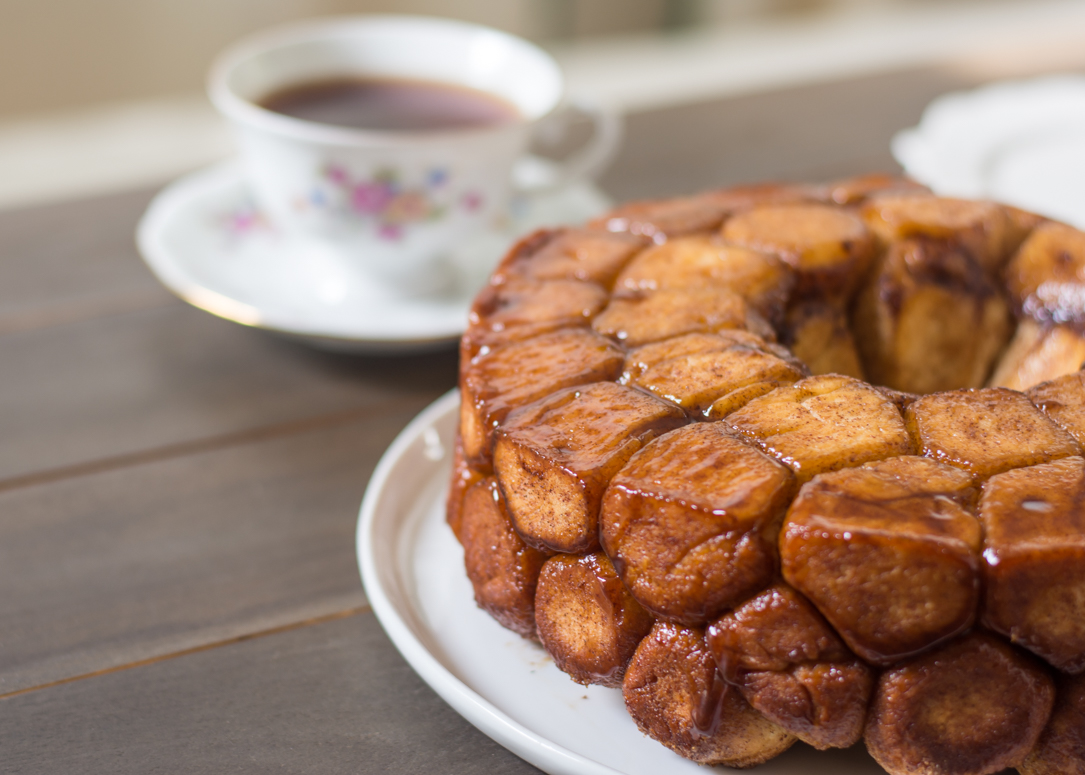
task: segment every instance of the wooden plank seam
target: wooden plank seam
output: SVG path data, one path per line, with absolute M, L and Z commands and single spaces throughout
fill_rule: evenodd
M 405 410 L 417 406 L 417 401 L 396 400 L 381 404 L 282 422 L 245 430 L 157 447 L 34 472 L 0 480 L 0 493 L 16 489 L 46 484 L 77 477 L 107 472 L 127 467 L 166 460 L 304 433 L 387 413 Z
M 348 618 L 371 612 L 371 607 L 367 604 L 356 607 L 241 635 L 135 661 L 60 679 L 45 683 L 0 694 L 0 701 L 42 690 L 123 671 L 146 666 L 256 639 Z

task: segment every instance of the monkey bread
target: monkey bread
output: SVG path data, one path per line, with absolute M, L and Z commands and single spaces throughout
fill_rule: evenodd
M 1025 775 L 1085 772 L 1085 233 L 999 203 L 943 198 L 908 180 L 871 174 L 825 185 L 760 184 L 621 206 L 584 227 L 540 230 L 514 244 L 477 297 L 461 344 L 459 433 L 447 509 L 479 605 L 507 627 L 539 642 L 574 681 L 619 688 L 639 730 L 694 762 L 751 768 L 800 741 L 819 749 L 849 747 L 861 740 L 890 775 L 988 775 L 1015 767 Z

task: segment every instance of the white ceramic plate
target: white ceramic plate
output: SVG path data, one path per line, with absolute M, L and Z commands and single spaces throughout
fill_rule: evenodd
M 276 230 L 255 207 L 238 163 L 230 162 L 194 173 L 169 185 L 154 198 L 139 226 L 136 239 L 145 261 L 163 284 L 187 302 L 223 318 L 289 335 L 325 348 L 366 352 L 411 351 L 449 345 L 463 333 L 471 300 L 505 250 L 519 236 L 539 226 L 581 222 L 609 208 L 609 200 L 590 184 L 580 183 L 546 194 L 514 201 L 510 218 L 499 227 L 458 248 L 449 257 L 451 279 L 440 292 L 415 297 L 393 296 L 346 259 L 316 244 Z
M 1011 204 L 1085 228 L 1085 76 L 1063 75 L 1020 81 L 995 83 L 976 90 L 942 95 L 927 107 L 918 126 L 898 133 L 892 141 L 892 153 L 909 175 L 943 195 L 991 199 Z
M 541 648 L 504 629 L 474 605 L 472 590 L 463 571 L 463 552 L 444 520 L 444 501 L 459 403 L 455 390 L 425 410 L 396 439 L 377 466 L 362 504 L 357 536 L 358 564 L 370 603 L 391 640 L 420 676 L 450 705 L 486 735 L 551 775 L 658 775 L 662 773 L 705 773 L 709 770 L 681 758 L 641 734 L 626 713 L 619 690 L 580 686 L 559 671 Z M 847 751 L 819 752 L 799 744 L 785 754 L 753 771 L 759 775 L 885 775 L 860 745 Z

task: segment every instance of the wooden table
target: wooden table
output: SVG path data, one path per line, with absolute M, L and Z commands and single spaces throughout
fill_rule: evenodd
M 468 725 L 417 678 L 389 643 L 369 609 L 357 572 L 353 539 L 358 507 L 370 474 L 384 449 L 415 414 L 455 384 L 456 354 L 370 358 L 326 354 L 212 317 L 178 301 L 158 285 L 134 252 L 133 230 L 152 193 L 146 191 L 0 214 L 0 672 L 0 773 L 214 773 L 237 772 L 510 773 L 534 770 Z M 916 122 L 925 103 L 943 91 L 969 85 L 964 77 L 929 68 L 630 116 L 625 150 L 602 184 L 616 199 L 666 195 L 752 179 L 820 179 L 895 167 L 887 151 L 891 133 Z

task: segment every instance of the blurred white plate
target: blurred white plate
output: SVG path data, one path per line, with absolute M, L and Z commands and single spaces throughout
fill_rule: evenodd
M 391 640 L 417 673 L 448 703 L 483 733 L 551 775 L 658 775 L 663 772 L 705 775 L 709 770 L 682 758 L 641 734 L 627 714 L 619 690 L 580 686 L 559 671 L 541 648 L 504 629 L 474 605 L 472 590 L 463 570 L 463 552 L 444 520 L 444 501 L 459 404 L 458 393 L 453 390 L 424 411 L 396 439 L 377 466 L 362 504 L 357 536 L 358 560 L 368 599 Z M 798 744 L 785 754 L 753 771 L 761 775 L 885 775 L 860 745 L 847 751 L 820 752 Z
M 303 239 L 276 231 L 256 209 L 238 163 L 231 162 L 189 174 L 168 186 L 156 196 L 138 226 L 137 241 L 144 259 L 162 283 L 184 300 L 221 318 L 286 334 L 324 348 L 362 352 L 417 351 L 450 344 L 460 337 L 466 325 L 469 304 L 502 254 L 518 236 L 541 226 L 581 222 L 609 208 L 609 199 L 589 183 L 579 183 L 546 194 L 515 200 L 508 222 L 456 249 L 449 261 L 456 268 L 452 282 L 441 292 L 410 298 L 391 296 L 344 258 Z
M 998 200 L 1085 228 L 1085 76 L 1063 75 L 1030 80 L 997 83 L 968 92 L 952 93 L 939 97 L 927 107 L 918 126 L 898 133 L 892 140 L 892 153 L 908 174 L 943 195 Z

